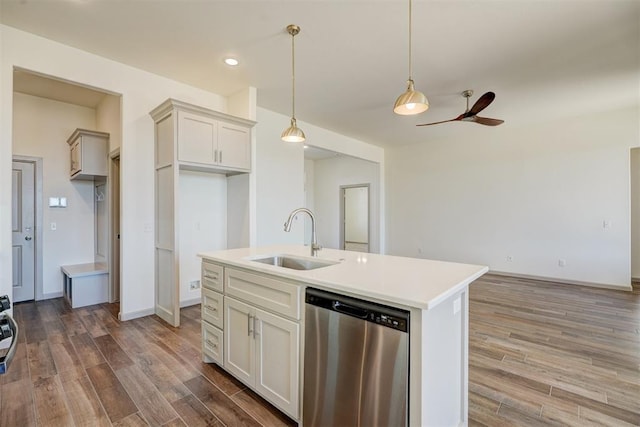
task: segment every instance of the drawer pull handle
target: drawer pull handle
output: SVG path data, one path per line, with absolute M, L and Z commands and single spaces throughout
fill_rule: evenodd
M 206 305 L 205 308 L 210 310 L 216 312 L 218 311 L 216 307 L 210 305 Z
M 206 341 L 209 346 L 213 348 L 218 348 L 217 343 L 212 342 L 211 340 L 208 340 Z
M 209 279 L 217 280 L 218 279 L 218 275 L 216 274 L 214 275 L 204 274 L 204 278 Z
M 252 324 L 255 325 L 252 320 L 253 320 L 253 316 L 252 315 L 248 315 L 248 322 L 247 324 L 248 336 L 251 336 L 253 331 L 252 328 Z

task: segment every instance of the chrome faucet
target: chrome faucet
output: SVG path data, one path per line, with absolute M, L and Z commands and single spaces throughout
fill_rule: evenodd
M 313 214 L 309 209 L 305 208 L 298 208 L 291 212 L 287 220 L 284 225 L 284 232 L 290 232 L 291 227 L 294 217 L 299 213 L 303 212 L 309 215 L 311 219 L 312 232 L 311 239 L 311 256 L 317 256 L 317 251 L 323 248 L 317 244 L 316 229 L 315 222 L 315 218 Z

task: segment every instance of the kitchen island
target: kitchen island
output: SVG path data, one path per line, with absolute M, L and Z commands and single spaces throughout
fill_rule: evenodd
M 327 249 L 320 250 L 317 257 L 310 258 L 309 246 L 271 246 L 202 253 L 203 319 L 203 361 L 217 363 L 297 421 L 302 421 L 302 377 L 304 346 L 304 294 L 308 286 L 409 311 L 409 425 L 457 426 L 467 424 L 468 366 L 468 285 L 489 269 L 483 266 Z M 318 264 L 313 269 L 301 270 L 273 265 L 263 262 L 281 254 Z

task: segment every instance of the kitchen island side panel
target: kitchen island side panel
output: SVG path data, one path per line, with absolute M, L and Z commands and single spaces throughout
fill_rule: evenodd
M 410 425 L 433 426 L 466 426 L 468 415 L 468 287 L 429 310 L 423 310 L 418 313 L 412 309 L 410 377 Z

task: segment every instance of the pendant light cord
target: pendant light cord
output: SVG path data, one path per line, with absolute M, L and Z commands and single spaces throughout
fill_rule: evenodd
M 292 119 L 295 120 L 295 34 L 292 33 L 292 88 Z
M 409 26 L 408 24 L 409 32 L 409 80 L 412 81 L 412 2 L 413 1 L 409 0 Z

